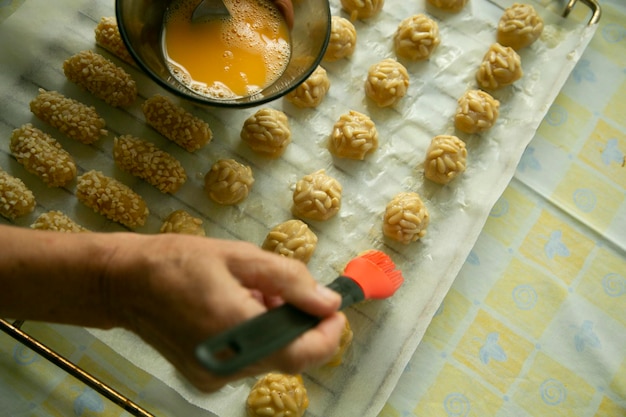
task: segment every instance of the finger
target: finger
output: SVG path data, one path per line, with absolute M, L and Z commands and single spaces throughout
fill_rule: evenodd
M 335 353 L 339 345 L 341 335 L 345 326 L 346 315 L 339 313 L 335 313 L 321 321 L 316 327 L 308 331 L 293 342 L 286 348 L 270 358 L 270 362 L 277 368 L 287 373 L 294 374 L 302 372 L 305 370 L 325 364 L 330 360 Z
M 254 249 L 234 251 L 229 266 L 230 272 L 241 281 L 242 285 L 259 290 L 267 297 L 279 297 L 283 300 L 309 313 L 322 317 L 330 314 L 338 309 L 342 298 L 335 292 L 319 284 L 310 273 L 305 264 L 299 261 L 265 251 L 255 246 Z
M 276 5 L 283 15 L 287 24 L 290 30 L 292 29 L 294 24 L 294 11 L 293 4 L 291 0 L 274 0 Z

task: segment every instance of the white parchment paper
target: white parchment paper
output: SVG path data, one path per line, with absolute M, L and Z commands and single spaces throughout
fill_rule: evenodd
M 596 29 L 562 19 L 546 7 L 536 5 L 546 23 L 544 34 L 533 46 L 521 52 L 524 77 L 514 85 L 493 94 L 501 101 L 501 115 L 495 127 L 483 135 L 464 135 L 454 131 L 453 120 L 457 99 L 467 88 L 475 88 L 474 74 L 486 50 L 495 40 L 496 24 L 507 1 L 472 0 L 459 14 L 447 14 L 415 1 L 387 0 L 381 14 L 369 20 L 355 22 L 359 41 L 352 59 L 323 64 L 331 80 L 331 90 L 318 109 L 297 109 L 282 99 L 268 105 L 286 112 L 291 124 L 293 141 L 281 159 L 268 160 L 255 154 L 239 141 L 239 133 L 244 120 L 258 109 L 226 110 L 186 107 L 209 123 L 215 135 L 211 144 L 193 154 L 176 147 L 145 125 L 140 108 L 141 100 L 163 91 L 136 69 L 128 66 L 94 45 L 94 28 L 102 16 L 114 16 L 113 1 L 29 0 L 0 26 L 0 167 L 21 178 L 34 192 L 39 205 L 34 213 L 15 222 L 26 227 L 43 211 L 60 210 L 91 230 L 112 231 L 123 228 L 95 214 L 75 200 L 74 184 L 62 189 L 50 189 L 11 158 L 7 142 L 12 130 L 29 121 L 52 135 L 75 157 L 80 173 L 95 168 L 130 185 L 145 198 L 151 211 L 147 224 L 136 232 L 156 234 L 165 216 L 180 207 L 204 219 L 208 236 L 261 243 L 272 226 L 291 218 L 291 191 L 298 178 L 322 168 L 340 181 L 344 189 L 341 212 L 329 222 L 310 222 L 320 241 L 309 267 L 322 283 L 330 282 L 349 260 L 365 249 L 377 248 L 389 254 L 404 273 L 406 282 L 392 299 L 354 306 L 346 311 L 356 338 L 341 367 L 314 370 L 304 376 L 311 403 L 306 415 L 324 417 L 375 416 L 382 408 L 474 243 L 492 207 L 509 182 L 524 149 Z M 394 108 L 380 109 L 364 97 L 363 84 L 369 65 L 393 55 L 392 37 L 401 19 L 417 13 L 427 13 L 439 23 L 441 43 L 427 62 L 404 62 L 411 77 L 408 95 Z M 164 359 L 135 336 L 125 331 L 91 331 L 118 353 L 170 385 L 192 403 L 220 416 L 244 416 L 243 404 L 253 380 L 241 381 L 211 395 L 201 394 L 188 385 Z M 129 109 L 112 109 L 67 81 L 62 73 L 62 61 L 84 49 L 95 49 L 127 69 L 137 81 L 141 98 Z M 180 159 L 190 179 L 175 196 L 167 196 L 116 168 L 111 157 L 112 138 L 121 134 L 133 134 L 150 140 Z M 90 147 L 72 141 L 32 117 L 27 106 L 41 88 L 58 91 L 96 107 L 107 122 L 108 136 Z M 363 162 L 332 158 L 326 147 L 327 137 L 339 115 L 353 109 L 369 115 L 377 125 L 381 147 Z M 381 228 L 385 205 L 396 193 L 411 190 L 421 194 L 432 217 L 426 238 L 407 246 L 384 239 Z M 233 158 L 252 166 L 256 182 L 249 198 L 237 207 L 221 207 L 211 202 L 202 192 L 203 176 L 217 158 Z M 464 175 L 445 187 L 430 183 L 423 179 L 423 158 L 432 137 L 438 134 L 456 134 L 468 144 L 468 168 Z M 344 16 L 337 0 L 331 2 L 332 13 Z

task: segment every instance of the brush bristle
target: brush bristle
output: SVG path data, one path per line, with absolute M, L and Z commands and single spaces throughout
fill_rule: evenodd
M 366 298 L 371 299 L 377 299 L 386 298 L 394 294 L 397 289 L 402 285 L 404 279 L 400 270 L 396 269 L 396 266 L 389 256 L 383 252 L 376 250 L 370 250 L 349 262 L 345 270 L 345 275 L 348 276 L 358 283 L 362 288 Z

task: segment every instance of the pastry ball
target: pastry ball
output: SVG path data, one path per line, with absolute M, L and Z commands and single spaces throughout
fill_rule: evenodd
M 308 395 L 301 376 L 276 373 L 269 373 L 257 381 L 248 395 L 246 402 L 247 417 L 302 417 L 308 407 L 309 403 Z
M 339 16 L 332 16 L 331 21 L 331 32 L 328 46 L 323 59 L 328 62 L 331 62 L 352 56 L 356 47 L 357 35 L 355 27 L 349 20 Z
M 503 46 L 498 43 L 494 43 L 490 47 L 483 59 L 476 74 L 476 79 L 479 86 L 484 89 L 491 90 L 495 90 L 511 84 L 521 78 L 523 74 L 520 57 L 513 48 Z
M 343 9 L 348 13 L 352 21 L 359 19 L 367 19 L 372 17 L 378 14 L 382 9 L 384 4 L 384 0 L 341 0 L 341 4 Z
M 329 366 L 334 367 L 338 366 L 342 363 L 345 353 L 352 344 L 353 336 L 353 332 L 346 316 L 345 325 L 341 335 L 339 345 L 333 356 L 330 360 L 326 365 Z
M 378 146 L 378 133 L 375 125 L 371 118 L 364 114 L 352 110 L 340 116 L 339 120 L 335 123 L 329 141 L 329 149 L 332 154 L 338 157 L 361 160 L 367 155 L 375 151 Z
M 499 110 L 500 102 L 492 97 L 490 94 L 481 90 L 468 90 L 458 100 L 458 105 L 455 116 L 455 127 L 460 131 L 470 134 L 483 132 L 489 130 L 495 123 L 499 115 Z
M 455 13 L 461 11 L 467 3 L 467 0 L 428 0 L 428 3 L 437 8 L 449 12 L 453 12 Z
M 330 80 L 325 69 L 319 65 L 308 78 L 301 84 L 285 96 L 285 99 L 295 106 L 301 108 L 315 108 L 322 102 L 330 87 Z
M 323 169 L 310 174 L 306 175 L 296 183 L 295 189 L 293 195 L 293 206 L 292 210 L 295 216 L 321 221 L 326 220 L 336 215 L 340 208 L 341 202 L 342 186 L 336 179 L 327 175 Z
M 409 78 L 408 73 L 405 67 L 394 59 L 387 58 L 371 66 L 368 71 L 368 75 L 365 84 L 365 94 L 380 107 L 387 107 L 396 104 L 407 92 L 409 84 Z
M 425 177 L 434 182 L 441 184 L 446 184 L 465 171 L 466 165 L 467 151 L 465 143 L 455 136 L 449 135 L 438 135 L 433 138 L 426 153 L 425 170 Z
M 287 115 L 281 111 L 270 108 L 262 108 L 245 120 L 240 135 L 241 139 L 250 146 L 253 151 L 274 158 L 281 156 L 291 141 L 291 133 Z
M 232 159 L 219 159 L 211 168 L 205 176 L 205 182 L 204 187 L 207 194 L 212 200 L 219 204 L 226 205 L 234 205 L 239 203 L 247 197 L 254 182 L 252 171 L 250 167 L 242 164 Z
M 416 14 L 405 19 L 400 23 L 394 36 L 394 49 L 397 56 L 414 61 L 427 59 L 440 43 L 439 29 L 438 25 L 435 21 L 423 14 Z
M 499 21 L 497 29 L 497 42 L 502 45 L 518 50 L 530 45 L 538 39 L 542 32 L 544 27 L 543 19 L 542 19 L 531 4 L 525 4 L 515 3 L 504 10 L 504 12 Z
M 394 197 L 386 206 L 383 223 L 383 232 L 385 236 L 401 243 L 406 244 L 416 241 L 425 235 L 429 220 L 429 215 L 426 207 L 417 193 L 413 192 L 401 192 Z
M 314 232 L 310 230 L 307 224 L 300 220 L 294 219 L 282 223 L 272 228 L 266 237 L 262 245 L 263 249 L 269 251 L 291 258 L 297 259 L 305 263 L 309 262 L 317 246 L 318 239 Z
M 193 235 L 200 236 L 206 236 L 202 219 L 194 217 L 183 209 L 172 211 L 164 221 L 160 229 L 160 233 L 172 233 Z

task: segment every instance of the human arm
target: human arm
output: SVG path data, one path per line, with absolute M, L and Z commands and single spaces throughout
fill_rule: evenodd
M 318 285 L 301 262 L 269 253 L 249 243 L 173 234 L 147 235 L 132 233 L 90 233 L 66 234 L 5 226 L 0 226 L 0 242 L 4 249 L 0 254 L 0 316 L 30 320 L 39 320 L 102 328 L 123 327 L 135 332 L 153 346 L 199 389 L 206 391 L 216 390 L 229 381 L 275 369 L 295 373 L 328 360 L 336 350 L 345 318 L 337 312 L 340 297 Z M 266 310 L 266 306 L 257 295 L 262 294 L 267 298 L 287 301 L 310 313 L 324 318 L 319 325 L 265 360 L 227 378 L 217 377 L 206 371 L 194 357 L 194 348 L 204 339 Z

